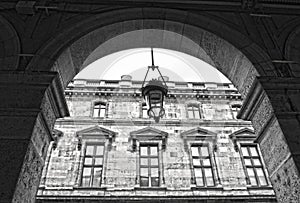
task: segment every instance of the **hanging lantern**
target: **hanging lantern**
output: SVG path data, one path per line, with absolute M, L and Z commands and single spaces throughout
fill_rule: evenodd
M 168 91 L 166 85 L 162 85 L 164 84 L 160 81 L 155 79 L 153 79 L 149 81 L 149 82 L 146 86 L 142 88 L 142 94 L 144 97 L 148 106 L 148 110 L 147 113 L 149 117 L 154 119 L 157 124 L 161 118 L 165 115 L 165 111 L 163 107 L 164 98 L 167 94 Z
M 142 94 L 147 104 L 148 108 L 148 109 L 147 113 L 149 117 L 154 119 L 157 124 L 161 118 L 165 115 L 165 111 L 163 107 L 164 98 L 167 94 L 168 91 L 166 83 L 163 76 L 161 74 L 158 67 L 154 65 L 153 49 L 151 47 L 152 65 L 153 66 L 149 66 L 142 85 Z M 162 80 L 162 81 L 155 79 L 150 80 L 146 86 L 144 86 L 147 75 L 149 71 L 151 68 L 153 72 L 156 68 L 159 73 Z M 164 84 L 162 82 L 163 80 Z

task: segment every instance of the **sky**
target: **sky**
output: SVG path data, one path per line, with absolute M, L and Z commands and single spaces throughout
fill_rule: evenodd
M 82 70 L 74 79 L 87 79 L 120 80 L 122 75 L 131 75 L 133 80 L 139 80 L 143 81 L 147 71 L 147 67 L 151 65 L 151 48 L 140 48 L 136 49 L 133 49 L 121 51 L 104 57 L 95 61 Z M 197 58 L 183 53 L 171 50 L 154 48 L 154 64 L 159 67 L 160 72 L 165 76 L 168 76 L 170 81 L 195 82 L 217 82 L 226 83 L 230 82 L 225 76 L 212 66 Z M 159 74 L 157 70 L 153 71 L 150 69 L 146 80 L 149 80 L 153 78 L 157 78 Z

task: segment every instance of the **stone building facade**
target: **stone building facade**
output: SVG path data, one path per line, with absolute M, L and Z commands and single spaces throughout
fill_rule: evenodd
M 252 127 L 251 122 L 237 119 L 236 115 L 242 103 L 241 96 L 232 84 L 222 83 L 167 82 L 169 93 L 165 101 L 165 115 L 158 124 L 146 116 L 147 107 L 143 100 L 140 89 L 142 81 L 132 81 L 130 76 L 125 76 L 119 81 L 95 81 L 78 79 L 69 84 L 65 92 L 66 99 L 70 113 L 70 117 L 61 118 L 56 122 L 53 133 L 54 140 L 50 143 L 36 200 L 38 203 L 49 202 L 164 202 L 276 202 L 275 195 Z

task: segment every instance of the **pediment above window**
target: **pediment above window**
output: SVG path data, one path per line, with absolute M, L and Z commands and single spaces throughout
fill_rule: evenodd
M 164 131 L 159 130 L 151 127 L 148 127 L 141 129 L 130 133 L 130 139 L 132 142 L 132 147 L 134 152 L 136 148 L 136 141 L 151 141 L 155 140 L 162 141 L 162 148 L 165 149 L 166 144 L 166 140 L 168 136 L 168 133 Z
M 116 133 L 112 131 L 102 127 L 98 126 L 96 126 L 88 128 L 78 131 L 76 134 L 78 137 L 87 138 L 114 138 L 116 134 Z
M 115 132 L 99 126 L 94 126 L 92 127 L 81 130 L 76 133 L 76 135 L 78 138 L 78 147 L 79 151 L 81 149 L 82 141 L 83 140 L 88 140 L 103 141 L 107 139 L 109 140 L 109 145 L 110 147 L 117 133 Z
M 229 135 L 229 139 L 230 137 L 233 141 L 235 150 L 238 151 L 238 147 L 237 142 L 254 142 L 256 138 L 256 136 L 253 130 L 252 130 L 248 128 L 245 128 L 241 129 Z
M 181 137 L 182 137 L 184 141 L 185 149 L 188 149 L 188 143 L 191 142 L 201 141 L 206 142 L 212 142 L 214 145 L 214 150 L 218 150 L 216 148 L 216 142 L 217 134 L 211 131 L 198 127 L 197 128 L 191 129 L 187 131 L 185 131 L 181 133 Z
M 191 129 L 187 131 L 182 132 L 181 135 L 183 139 L 192 140 L 197 140 L 208 139 L 212 139 L 212 140 L 216 139 L 217 134 L 211 131 L 198 127 L 197 128 Z

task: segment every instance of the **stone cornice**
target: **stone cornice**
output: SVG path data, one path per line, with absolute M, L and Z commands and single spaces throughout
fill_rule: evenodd
M 194 126 L 205 127 L 240 127 L 244 126 L 245 127 L 247 126 L 252 127 L 251 122 L 242 120 L 228 120 L 226 121 L 222 120 L 216 121 L 218 120 L 193 120 L 185 119 L 181 120 L 177 119 L 162 119 L 159 123 L 155 123 L 154 121 L 147 119 L 134 119 L 130 120 L 123 118 L 125 119 L 97 119 L 89 117 L 76 118 L 66 117 L 68 118 L 58 119 L 56 122 L 57 125 L 92 125 L 90 124 L 99 125 L 110 126 L 114 125 L 121 126 L 150 126 L 148 125 L 155 126 L 176 126 L 174 127 L 183 126 L 187 126 L 187 127 L 191 126 L 196 127 Z

